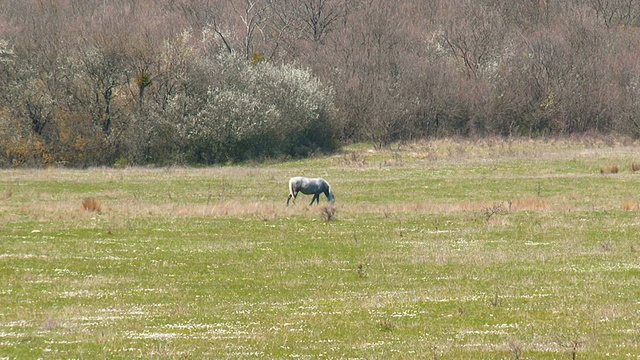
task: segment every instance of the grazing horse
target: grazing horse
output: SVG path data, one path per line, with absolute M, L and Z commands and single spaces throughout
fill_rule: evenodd
M 321 178 L 292 177 L 289 181 L 289 195 L 287 201 L 287 207 L 292 197 L 294 202 L 299 192 L 308 195 L 312 194 L 314 195 L 309 206 L 313 205 L 314 201 L 319 205 L 319 195 L 324 192 L 330 204 L 334 202 L 334 195 L 328 182 Z

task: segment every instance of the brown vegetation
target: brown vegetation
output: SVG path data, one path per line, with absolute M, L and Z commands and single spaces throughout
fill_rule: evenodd
M 328 205 L 324 205 L 320 207 L 320 214 L 323 220 L 328 221 L 332 221 L 336 220 L 336 208 L 334 205 L 330 204 Z
M 625 210 L 630 211 L 634 211 L 639 209 L 639 205 L 638 201 L 632 200 L 631 200 L 624 202 L 622 205 L 622 209 Z
M 334 148 L 330 144 L 365 140 L 382 147 L 396 141 L 445 136 L 525 135 L 530 136 L 601 132 L 640 137 L 640 126 L 635 119 L 640 110 L 637 59 L 640 54 L 640 33 L 635 30 L 639 24 L 640 4 L 626 1 L 559 1 L 463 0 L 407 1 L 357 0 L 215 1 L 159 0 L 94 2 L 25 0 L 0 2 L 0 165 L 72 164 L 77 165 L 128 163 L 218 162 L 240 157 L 287 156 Z M 335 108 L 312 115 L 322 126 L 280 141 L 285 145 L 269 153 L 278 132 L 259 121 L 242 125 L 243 131 L 259 125 L 260 133 L 235 143 L 217 143 L 205 140 L 241 131 L 233 124 L 217 123 L 212 127 L 220 132 L 196 141 L 188 131 L 189 120 L 200 124 L 230 116 L 207 104 L 210 92 L 232 83 L 243 97 L 229 99 L 245 105 L 276 84 L 256 70 L 251 81 L 264 81 L 258 88 L 242 92 L 241 72 L 225 71 L 219 62 L 228 55 L 250 66 L 295 64 L 300 68 L 309 68 L 330 91 Z M 260 112 L 281 115 L 288 103 L 276 110 L 266 107 Z M 330 128 L 328 134 L 315 135 L 320 128 Z
M 85 197 L 82 202 L 82 206 L 83 210 L 91 212 L 101 212 L 102 210 L 102 201 L 94 197 Z
M 0 200 L 8 199 L 12 197 L 13 193 L 11 190 L 7 190 L 5 193 L 1 193 L 0 196 Z
M 515 211 L 538 210 L 542 210 L 546 209 L 548 205 L 546 199 L 539 197 L 528 197 L 524 198 L 518 198 L 514 199 L 509 202 L 509 209 Z
M 617 174 L 619 171 L 619 167 L 616 165 L 613 165 L 609 166 L 601 166 L 600 171 L 601 174 Z

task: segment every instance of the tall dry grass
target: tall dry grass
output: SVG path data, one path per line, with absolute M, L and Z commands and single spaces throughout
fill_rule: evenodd
M 617 174 L 619 171 L 620 170 L 618 166 L 616 165 L 613 165 L 609 166 L 601 166 L 600 169 L 600 173 L 603 174 Z
M 11 198 L 13 194 L 12 190 L 7 190 L 6 192 L 2 193 L 0 193 L 0 200 L 3 200 Z
M 635 200 L 629 200 L 624 202 L 623 201 L 622 208 L 623 210 L 630 211 L 634 211 L 640 209 L 640 204 Z
M 91 212 L 98 212 L 98 213 L 102 211 L 102 201 L 94 197 L 85 197 L 82 202 L 82 206 L 83 210 Z

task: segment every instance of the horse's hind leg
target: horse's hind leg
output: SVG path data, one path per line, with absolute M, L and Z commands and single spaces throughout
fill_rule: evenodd
M 287 201 L 287 206 L 289 205 L 289 201 L 293 198 L 293 204 L 295 204 L 296 196 L 297 198 L 297 193 L 292 194 L 294 195 L 290 194 L 289 195 Z

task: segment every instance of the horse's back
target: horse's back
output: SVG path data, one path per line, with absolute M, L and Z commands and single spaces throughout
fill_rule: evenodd
M 329 187 L 329 183 L 322 178 L 310 178 L 299 176 L 290 178 L 289 182 L 290 186 L 294 186 L 298 187 L 302 189 L 323 189 Z
M 289 183 L 289 187 L 290 189 L 294 188 L 298 188 L 301 187 L 304 183 L 305 178 L 304 177 L 296 176 L 298 177 L 294 177 L 290 178 Z

